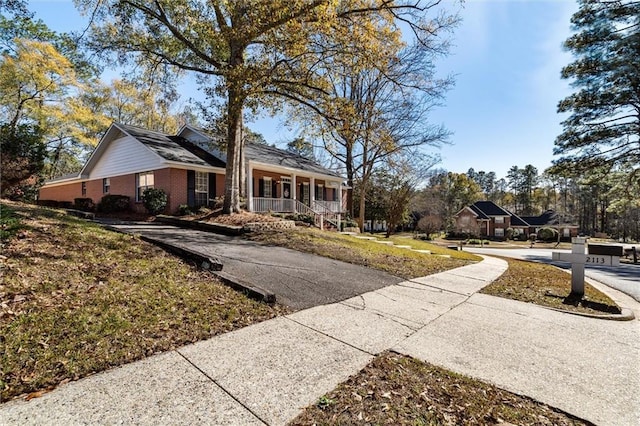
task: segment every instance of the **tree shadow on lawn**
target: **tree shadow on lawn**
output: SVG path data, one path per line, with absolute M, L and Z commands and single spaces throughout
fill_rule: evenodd
M 609 314 L 620 314 L 621 310 L 616 306 L 609 305 L 604 303 L 597 302 L 586 299 L 582 296 L 571 293 L 567 296 L 563 296 L 557 295 L 550 293 L 546 293 L 546 296 L 561 299 L 564 305 L 570 305 L 576 307 L 581 306 L 585 308 Z

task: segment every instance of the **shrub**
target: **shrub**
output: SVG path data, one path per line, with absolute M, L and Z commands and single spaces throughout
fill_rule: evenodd
M 224 203 L 224 195 L 221 196 L 217 197 L 216 197 L 212 200 L 214 201 L 210 201 L 210 207 L 215 210 L 216 209 L 222 208 Z
M 104 196 L 103 196 L 100 202 L 97 207 L 99 212 L 107 213 L 111 213 L 124 212 L 129 210 L 130 206 L 130 197 L 123 195 L 119 195 L 109 194 Z
M 292 220 L 296 222 L 302 222 L 307 224 L 314 225 L 315 221 L 314 216 L 306 214 L 298 213 L 291 213 L 287 214 L 271 214 L 275 217 L 280 217 L 286 220 Z
M 191 215 L 192 213 L 191 209 L 188 205 L 184 204 L 178 206 L 178 210 L 177 212 L 178 216 L 184 216 Z
M 50 207 L 55 208 L 59 207 L 59 202 L 56 200 L 46 200 L 40 199 L 36 201 L 36 203 L 37 205 L 45 207 Z
M 546 227 L 541 229 L 540 229 L 537 235 L 539 239 L 545 242 L 557 241 L 559 234 L 557 230 L 553 228 Z
M 91 212 L 91 211 L 95 211 L 96 206 L 91 198 L 75 198 L 74 201 L 73 208 L 79 210 Z
M 157 215 L 163 212 L 167 206 L 168 200 L 167 194 L 161 189 L 153 188 L 147 188 L 143 193 L 142 198 L 143 204 L 149 213 L 153 215 Z

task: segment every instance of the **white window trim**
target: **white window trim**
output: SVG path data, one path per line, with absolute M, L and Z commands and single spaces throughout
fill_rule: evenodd
M 155 177 L 153 171 L 146 171 L 144 172 L 136 173 L 136 202 L 142 202 L 142 194 L 139 188 L 143 188 L 145 189 L 150 188 L 154 188 L 155 184 Z M 144 175 L 145 177 L 145 185 L 140 185 L 140 178 Z M 152 182 L 149 186 L 148 181 L 148 176 L 151 175 L 152 179 Z
M 273 197 L 272 190 L 272 178 L 270 177 L 263 177 L 263 194 L 264 198 L 271 198 Z

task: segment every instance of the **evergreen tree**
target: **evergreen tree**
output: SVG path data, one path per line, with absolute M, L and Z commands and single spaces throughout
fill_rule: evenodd
M 566 170 L 579 174 L 597 167 L 629 170 L 629 181 L 640 180 L 640 1 L 620 0 L 615 1 L 595 0 L 579 0 L 580 8 L 571 19 L 575 33 L 564 44 L 577 58 L 562 70 L 562 78 L 573 79 L 572 86 L 578 90 L 558 104 L 559 113 L 569 112 L 570 116 L 563 123 L 563 132 L 556 139 L 554 153 L 564 156 L 555 162 L 554 171 Z

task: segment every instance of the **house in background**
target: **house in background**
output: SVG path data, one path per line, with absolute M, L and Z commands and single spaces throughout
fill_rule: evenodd
M 460 233 L 489 237 L 504 238 L 506 235 L 506 230 L 511 227 L 511 213 L 490 201 L 480 201 L 464 208 L 455 215 L 456 231 Z
M 521 217 L 505 209 L 490 201 L 480 201 L 464 208 L 454 215 L 456 232 L 483 237 L 499 239 L 505 239 L 510 228 L 514 236 L 519 234 L 525 238 L 545 227 L 552 227 L 559 231 L 561 237 L 566 239 L 577 236 L 578 226 L 563 222 L 551 209 L 539 216 L 531 216 Z
M 164 190 L 168 196 L 167 213 L 175 213 L 180 205 L 194 207 L 210 205 L 215 198 L 224 195 L 226 156 L 215 148 L 212 139 L 202 130 L 187 125 L 182 127 L 176 136 L 128 125 L 113 123 L 100 141 L 80 173 L 47 181 L 40 190 L 38 199 L 72 202 L 77 198 L 90 198 L 97 204 L 105 194 L 129 195 L 132 211 L 145 211 L 140 200 L 144 190 L 152 187 Z M 330 221 L 338 221 L 343 209 L 343 177 L 336 173 L 312 161 L 287 151 L 265 145 L 247 143 L 245 147 L 245 185 L 247 196 L 247 210 L 255 212 L 295 212 L 319 216 Z

